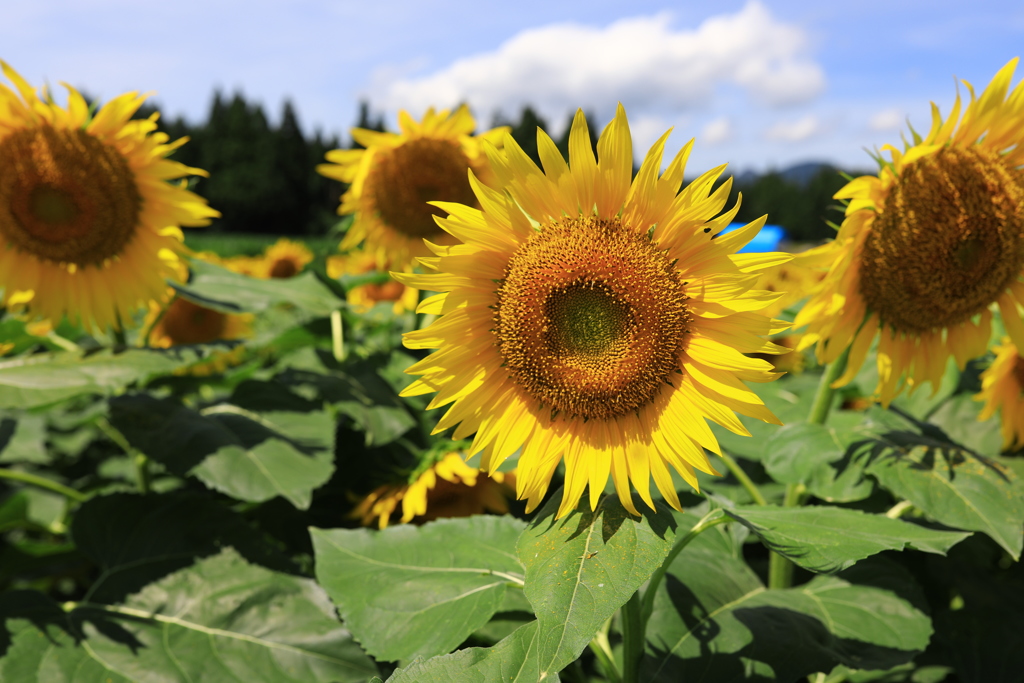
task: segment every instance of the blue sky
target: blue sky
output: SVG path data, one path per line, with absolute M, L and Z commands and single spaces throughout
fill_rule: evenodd
M 593 112 L 603 126 L 621 99 L 629 112 L 637 158 L 666 128 L 674 127 L 670 152 L 695 136 L 690 174 L 727 161 L 733 172 L 781 167 L 807 160 L 831 161 L 853 169 L 873 166 L 863 148 L 898 142 L 908 116 L 916 128 L 928 128 L 930 100 L 947 112 L 955 94 L 954 75 L 982 89 L 999 67 L 1021 53 L 1024 42 L 1024 3 L 976 1 L 972 2 L 865 0 L 855 3 L 725 0 L 714 4 L 610 1 L 435 2 L 225 1 L 146 3 L 135 0 L 41 0 L 6 7 L 0 29 L 0 57 L 34 83 L 66 81 L 106 100 L 126 90 L 152 91 L 167 114 L 203 119 L 215 86 L 262 101 L 273 117 L 286 97 L 293 99 L 305 128 L 346 134 L 355 119 L 359 98 L 368 98 L 392 125 L 399 106 L 418 112 L 426 106 L 468 100 L 482 125 L 490 124 L 496 108 L 511 116 L 528 100 L 546 115 L 556 133 L 575 106 Z

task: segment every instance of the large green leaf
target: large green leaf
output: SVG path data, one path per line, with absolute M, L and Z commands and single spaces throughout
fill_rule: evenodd
M 156 376 L 169 374 L 178 368 L 195 362 L 196 356 L 192 351 L 158 351 L 131 349 L 118 352 L 104 350 L 88 355 L 69 352 L 37 354 L 0 362 L 0 409 L 27 409 L 43 406 L 84 394 L 113 394 L 133 384 L 142 383 Z
M 46 426 L 44 417 L 40 415 L 25 414 L 13 412 L 0 418 L 0 462 L 15 462 L 46 463 L 50 461 L 45 444 L 46 438 Z
M 198 259 L 193 259 L 190 263 L 192 277 L 187 285 L 171 284 L 181 296 L 205 307 L 227 313 L 260 313 L 277 304 L 288 304 L 315 316 L 326 316 L 346 304 L 337 297 L 310 272 L 286 279 L 264 279 L 249 277 Z
M 364 433 L 366 446 L 378 446 L 393 442 L 415 425 L 415 421 L 404 402 L 397 393 L 378 373 L 382 370 L 387 358 L 381 355 L 344 364 L 338 373 L 330 374 L 298 370 L 290 370 L 279 375 L 278 380 L 298 390 L 313 392 L 322 401 L 329 403 L 354 422 L 355 429 Z
M 856 437 L 848 431 L 840 432 L 836 428 L 803 422 L 783 426 L 773 433 L 766 442 L 762 462 L 768 473 L 778 482 L 789 484 L 803 484 L 811 494 L 830 502 L 845 502 L 861 500 L 869 496 L 874 487 L 872 481 L 864 476 L 863 468 L 857 464 L 848 452 L 851 442 Z
M 192 474 L 209 486 L 241 500 L 261 502 L 280 495 L 302 510 L 309 507 L 313 490 L 326 482 L 333 472 L 334 420 L 325 412 L 276 412 L 254 413 L 229 404 L 220 404 L 198 412 L 174 402 L 145 395 L 132 395 L 111 399 L 111 421 L 126 437 L 131 445 L 181 475 Z
M 542 671 L 539 660 L 537 629 L 539 622 L 533 621 L 518 629 L 491 648 L 467 648 L 448 655 L 435 657 L 425 661 L 419 661 L 396 671 L 386 683 L 526 683 L 558 683 L 560 679 L 557 672 Z
M 1015 558 L 1019 559 L 1024 541 L 1024 482 L 1010 469 L 995 460 L 980 456 L 951 442 L 941 432 L 920 434 L 909 431 L 887 433 L 871 444 L 865 456 L 870 462 L 867 471 L 896 496 L 905 499 L 937 521 L 951 527 L 983 532 L 993 539 Z
M 977 419 L 984 404 L 974 399 L 973 394 L 961 394 L 951 398 L 930 416 L 929 421 L 939 426 L 951 440 L 983 455 L 997 455 L 1002 447 L 1002 437 L 999 427 L 1000 416 L 996 416 L 987 421 L 982 422 Z
M 291 565 L 236 513 L 214 500 L 193 493 L 173 492 L 165 494 L 141 495 L 122 493 L 94 497 L 80 507 L 71 525 L 71 536 L 79 550 L 99 565 L 101 571 L 90 587 L 87 597 L 91 602 L 116 602 L 150 582 L 189 565 L 197 558 L 213 554 L 226 546 L 232 546 L 249 560 L 276 569 L 288 569 Z
M 67 612 L 39 594 L 8 597 L 7 628 L 11 633 L 10 646 L 0 663 L 3 679 L 23 683 L 123 683 L 141 681 L 243 680 L 249 683 L 341 683 L 366 681 L 378 671 L 334 616 L 329 600 L 313 581 L 249 565 L 232 551 L 225 551 L 146 587 L 119 605 L 82 604 Z
M 556 495 L 544 507 L 523 534 L 518 543 L 519 558 L 526 569 L 525 592 L 538 618 L 536 651 L 541 672 L 550 674 L 560 670 L 577 658 L 606 620 L 622 606 L 665 559 L 677 534 L 677 523 L 668 508 L 659 504 L 658 513 L 639 518 L 633 517 L 624 509 L 616 496 L 603 496 L 595 511 L 589 511 L 589 502 L 583 501 L 577 509 L 559 521 L 554 519 L 560 496 Z
M 733 681 L 793 681 L 816 671 L 828 671 L 841 662 L 857 668 L 886 669 L 908 661 L 928 644 L 931 631 L 929 619 L 921 609 L 910 578 L 904 570 L 887 565 L 871 566 L 870 581 L 858 581 L 854 574 L 816 578 L 810 583 L 797 589 L 767 590 L 741 557 L 737 557 L 726 539 L 709 536 L 707 531 L 690 544 L 673 562 L 664 582 L 659 588 L 647 629 L 647 649 L 640 680 L 662 683 L 729 683 Z
M 941 554 L 970 534 L 964 532 L 935 530 L 882 515 L 871 515 L 858 510 L 824 506 L 783 508 L 774 506 L 744 506 L 724 511 L 729 515 L 746 526 L 770 548 L 804 568 L 816 572 L 832 572 L 847 568 L 859 560 L 885 550 L 917 549 L 925 552 Z
M 467 518 L 440 520 L 420 526 L 399 525 L 380 530 L 312 529 L 317 578 L 339 608 L 339 612 L 365 650 L 380 660 L 406 660 L 448 653 L 489 620 L 501 608 L 508 583 L 521 583 L 523 570 L 515 554 L 515 543 L 525 524 L 511 517 L 477 516 Z

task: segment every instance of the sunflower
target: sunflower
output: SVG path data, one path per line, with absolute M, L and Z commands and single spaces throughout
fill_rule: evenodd
M 261 277 L 275 279 L 287 279 L 299 274 L 313 259 L 313 254 L 304 244 L 281 238 L 264 251 Z
M 1020 356 L 1018 347 L 1005 337 L 1002 344 L 996 345 L 995 349 L 996 357 L 992 365 L 981 374 L 982 390 L 975 398 L 986 402 L 978 418 L 982 421 L 990 419 L 996 411 L 1000 411 L 1003 449 L 1008 450 L 1024 447 L 1024 359 Z
M 809 325 L 802 347 L 818 343 L 817 354 L 824 363 L 834 361 L 848 346 L 851 350 L 846 371 L 833 386 L 842 386 L 854 378 L 877 336 L 879 381 L 875 392 L 885 406 L 906 386 L 915 387 L 929 381 L 937 389 L 950 355 L 962 370 L 969 359 L 983 355 L 988 348 L 993 307 L 998 307 L 1010 337 L 1018 347 L 1024 348 L 1024 327 L 1018 305 L 1024 302 L 1024 173 L 1024 88 L 1021 83 L 1007 96 L 1018 59 L 1013 59 L 998 72 L 979 98 L 965 81 L 971 100 L 962 113 L 959 94 L 949 117 L 944 120 L 933 103 L 931 131 L 923 138 L 912 131 L 913 142 L 902 150 L 886 145 L 890 159 L 879 158 L 879 175 L 855 178 L 834 196 L 848 201 L 845 219 L 833 244 L 833 262 L 823 288 L 802 309 L 793 326 Z
M 366 312 L 379 302 L 393 302 L 392 309 L 396 315 L 415 308 L 418 302 L 418 290 L 391 279 L 382 283 L 370 283 L 348 288 L 346 294 L 347 301 L 356 312 Z M 360 250 L 344 255 L 329 256 L 327 260 L 327 274 L 334 279 L 345 275 L 358 275 L 371 273 L 376 270 L 376 260 L 372 253 Z
M 173 289 L 168 288 L 163 301 L 151 301 L 143 329 L 148 330 L 145 341 L 150 347 L 161 348 L 183 345 L 208 344 L 212 342 L 238 340 L 251 336 L 252 314 L 229 314 L 207 308 L 176 295 Z M 192 256 L 219 265 L 226 265 L 214 252 L 202 252 Z M 176 279 L 183 281 L 187 279 L 187 268 L 181 263 Z
M 421 122 L 417 122 L 405 111 L 399 111 L 399 134 L 355 128 L 351 131 L 354 140 L 366 149 L 334 150 L 325 155 L 330 163 L 317 166 L 318 173 L 351 185 L 342 198 L 338 214 L 355 213 L 354 220 L 340 245 L 340 251 L 348 251 L 365 241 L 366 249 L 374 255 L 378 266 L 403 270 L 412 265 L 413 256 L 430 255 L 422 240 L 452 243 L 437 226 L 433 217 L 443 214 L 426 203 L 432 199 L 478 206 L 466 173 L 470 168 L 481 182 L 490 183 L 494 180 L 482 150 L 483 141 L 499 144 L 509 127 L 501 127 L 473 136 L 475 120 L 464 105 L 453 112 L 428 110 Z
M 791 259 L 787 253 L 734 253 L 758 233 L 764 218 L 728 234 L 720 234 L 738 210 L 738 205 L 715 218 L 727 202 L 732 180 L 713 188 L 725 166 L 709 171 L 679 192 L 692 140 L 658 176 L 667 133 L 653 145 L 632 183 L 632 144 L 625 112 L 621 106 L 598 140 L 596 160 L 582 111 L 577 113 L 571 127 L 568 165 L 548 135 L 537 131 L 543 172 L 508 135 L 504 152 L 488 147 L 488 155 L 506 194 L 471 179 L 482 210 L 455 203 L 436 203 L 450 215 L 438 223 L 462 243 L 448 247 L 431 245 L 436 257 L 419 259 L 429 274 L 392 274 L 402 282 L 439 293 L 421 302 L 418 311 L 442 316 L 425 329 L 404 334 L 407 348 L 438 350 L 406 371 L 421 376 L 402 393 L 407 396 L 438 392 L 427 408 L 453 404 L 439 421 L 435 433 L 456 425 L 455 440 L 476 433 L 470 454 L 482 453 L 481 467 L 490 473 L 521 448 L 517 469 L 517 494 L 532 510 L 541 502 L 560 459 L 565 461 L 565 484 L 559 517 L 574 509 L 588 485 L 593 509 L 610 477 L 624 506 L 634 514 L 630 482 L 651 509 L 650 476 L 672 506 L 680 508 L 669 465 L 696 489 L 695 469 L 716 473 L 703 450 L 719 451 L 706 418 L 738 433 L 749 434 L 733 411 L 778 424 L 778 420 L 742 381 L 768 382 L 775 378 L 770 363 L 743 354 L 782 350 L 762 337 L 787 326 L 757 312 L 780 295 L 751 289 L 762 269 Z
M 132 91 L 113 99 L 91 116 L 85 99 L 69 85 L 67 108 L 60 107 L 44 92 L 40 95 L 5 63 L 1 62 L 3 72 L 16 88 L 16 93 L 0 83 L 0 283 L 3 305 L 27 304 L 28 315 L 58 322 L 63 316 L 91 328 L 119 328 L 132 311 L 164 296 L 167 278 L 175 279 L 184 240 L 179 226 L 202 226 L 219 215 L 201 198 L 173 180 L 206 173 L 165 158 L 187 139 L 170 143 L 167 135 L 156 131 L 157 113 L 146 119 L 131 119 L 145 99 Z
M 507 498 L 511 495 L 511 486 L 515 479 L 514 473 L 493 472 L 489 475 L 467 465 L 459 453 L 449 453 L 419 474 L 411 483 L 381 486 L 361 501 L 351 514 L 367 526 L 375 522 L 380 529 L 385 528 L 400 502 L 402 510 L 401 523 L 423 522 L 441 518 L 463 517 L 489 512 L 504 514 L 508 512 Z

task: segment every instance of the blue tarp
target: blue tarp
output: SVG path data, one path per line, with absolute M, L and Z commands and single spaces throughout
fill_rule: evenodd
M 750 252 L 766 252 L 778 250 L 779 243 L 785 236 L 784 229 L 779 225 L 765 224 L 759 232 L 746 246 L 739 250 L 739 253 Z M 742 227 L 746 224 L 740 223 L 732 223 L 720 234 L 724 234 Z

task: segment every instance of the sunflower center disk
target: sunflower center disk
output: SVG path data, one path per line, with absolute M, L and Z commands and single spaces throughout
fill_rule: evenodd
M 457 202 L 470 206 L 478 206 L 468 179 L 469 159 L 453 141 L 421 138 L 409 141 L 395 148 L 376 152 L 364 191 L 382 221 L 395 230 L 413 238 L 429 237 L 442 232 L 433 219 L 434 215 L 445 216 L 445 212 L 425 203 L 431 201 Z
M 990 305 L 1020 272 L 1024 259 L 1024 186 L 1017 171 L 1007 167 L 997 154 L 976 148 L 947 148 L 907 166 L 864 244 L 860 289 L 868 306 L 879 314 L 883 322 L 900 331 L 918 333 L 964 322 Z
M 222 338 L 227 324 L 227 318 L 224 313 L 203 307 L 184 299 L 177 298 L 168 307 L 161 322 L 164 331 L 174 345 L 209 343 Z
M 677 269 L 665 253 L 642 234 L 614 219 L 566 219 L 544 227 L 513 254 L 498 290 L 494 332 L 498 349 L 513 380 L 541 405 L 572 417 L 611 420 L 653 402 L 680 366 L 680 356 L 692 318 L 685 304 L 687 297 Z
M 142 202 L 132 171 L 119 151 L 81 130 L 60 130 L 45 126 L 18 131 L 0 140 L 0 234 L 19 249 L 49 261 L 83 265 L 98 264 L 120 253 L 135 233 Z

